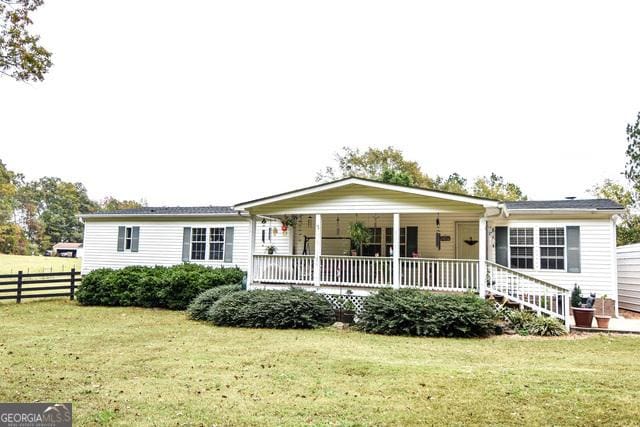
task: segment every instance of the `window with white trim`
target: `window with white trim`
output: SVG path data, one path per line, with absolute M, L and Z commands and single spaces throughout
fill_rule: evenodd
M 207 228 L 191 228 L 191 260 L 205 260 L 206 248 L 207 233 Z
M 534 235 L 533 228 L 526 227 L 528 228 L 509 228 L 510 267 L 517 269 L 534 269 L 534 259 L 533 255 L 534 251 Z
M 218 227 L 216 228 L 211 228 L 210 231 L 209 260 L 224 260 L 224 247 L 225 227 Z
M 125 250 L 131 250 L 132 244 L 132 233 L 133 227 L 126 227 L 125 230 L 125 237 L 124 241 L 125 245 Z
M 540 262 L 540 269 L 555 270 L 565 270 L 565 231 L 564 227 L 555 227 L 551 228 L 539 228 Z

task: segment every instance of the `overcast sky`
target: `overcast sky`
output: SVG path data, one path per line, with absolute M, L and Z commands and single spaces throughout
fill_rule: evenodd
M 494 171 L 520 184 L 530 198 L 557 198 L 570 195 L 585 196 L 587 188 L 607 177 L 618 178 L 624 167 L 625 127 L 640 109 L 639 2 L 539 1 L 532 2 L 462 1 L 431 2 L 417 1 L 205 1 L 199 2 L 49 0 L 34 18 L 44 45 L 54 53 L 54 66 L 44 82 L 27 85 L 0 77 L 0 157 L 11 169 L 24 172 L 29 178 L 50 175 L 85 183 L 93 199 L 111 195 L 119 198 L 146 199 L 150 205 L 192 205 L 231 204 L 314 183 L 315 172 L 330 162 L 339 147 L 395 146 L 433 175 L 457 172 L 469 178 Z

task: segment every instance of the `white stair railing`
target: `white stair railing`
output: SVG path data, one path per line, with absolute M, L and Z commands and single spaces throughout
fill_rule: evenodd
M 530 309 L 539 314 L 545 314 L 562 320 L 568 329 L 569 323 L 569 290 L 562 287 L 486 260 L 487 270 L 487 291 L 492 294 L 504 297 L 513 302 Z

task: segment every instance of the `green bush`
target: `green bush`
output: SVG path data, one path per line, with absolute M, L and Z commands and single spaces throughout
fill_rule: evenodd
M 212 305 L 221 298 L 231 293 L 241 291 L 242 287 L 239 285 L 235 284 L 233 285 L 229 285 L 221 286 L 209 289 L 199 294 L 189 305 L 187 309 L 189 316 L 192 320 L 209 320 L 207 314 Z
M 556 319 L 551 317 L 543 316 L 538 316 L 528 325 L 528 330 L 531 335 L 546 336 L 561 336 L 566 334 L 567 332 L 563 324 L 562 324 Z
M 491 335 L 496 329 L 496 314 L 494 308 L 487 302 L 472 294 L 436 294 L 413 289 L 383 289 L 376 294 L 366 299 L 363 311 L 359 316 L 357 327 L 365 332 L 392 335 L 460 337 L 475 337 Z
M 510 327 L 520 335 L 556 336 L 566 335 L 566 330 L 563 324 L 554 318 L 546 316 L 538 316 L 534 313 L 530 311 L 520 310 L 508 310 L 504 313 L 504 317 Z
M 259 328 L 272 328 L 285 329 L 296 328 L 305 329 L 331 325 L 335 320 L 335 314 L 331 305 L 324 297 L 316 293 L 299 289 L 283 290 L 258 290 L 232 293 L 218 300 L 210 309 L 206 317 L 215 324 L 221 326 L 233 326 Z
M 116 270 L 112 269 L 105 269 L 95 270 L 84 276 L 77 293 L 78 301 L 84 305 L 132 306 L 149 307 L 160 307 L 179 310 L 183 310 L 197 295 L 206 290 L 215 287 L 241 283 L 244 275 L 239 268 L 212 268 L 194 264 L 184 264 L 171 267 L 160 267 L 131 266 Z

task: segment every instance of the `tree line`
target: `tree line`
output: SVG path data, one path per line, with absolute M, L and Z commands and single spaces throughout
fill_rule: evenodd
M 316 181 L 328 181 L 351 176 L 377 180 L 389 183 L 409 186 L 413 186 L 504 201 L 526 200 L 527 196 L 517 184 L 507 181 L 501 176 L 495 173 L 469 180 L 456 172 L 452 173 L 448 176 L 430 175 L 423 171 L 417 161 L 407 160 L 400 149 L 392 147 L 382 148 L 369 148 L 364 151 L 348 147 L 343 147 L 342 151 L 335 154 L 335 164 L 327 167 L 318 173 L 316 177 Z
M 51 249 L 52 245 L 59 242 L 81 242 L 83 237 L 83 225 L 77 216 L 81 213 L 89 213 L 101 210 L 112 210 L 143 206 L 141 202 L 126 200 L 119 200 L 112 197 L 107 197 L 99 201 L 90 200 L 86 189 L 82 183 L 66 182 L 56 177 L 44 177 L 28 182 L 24 175 L 10 170 L 0 159 L 0 253 L 11 254 L 39 254 Z

